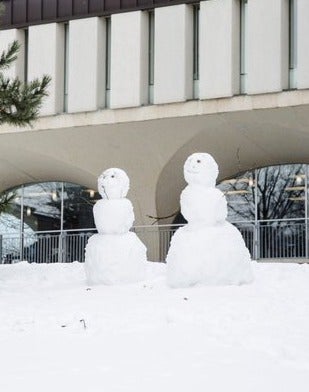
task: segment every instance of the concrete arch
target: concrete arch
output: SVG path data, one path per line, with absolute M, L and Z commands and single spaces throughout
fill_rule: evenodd
M 156 215 L 155 196 L 155 189 L 158 176 L 164 166 L 176 149 L 180 148 L 192 135 L 183 124 L 189 122 L 188 118 L 168 118 L 143 121 L 107 124 L 101 124 L 53 129 L 2 134 L 0 148 L 0 191 L 29 182 L 52 181 L 52 180 L 72 182 L 96 189 L 98 175 L 105 169 L 109 167 L 119 167 L 124 169 L 129 175 L 131 182 L 129 197 L 132 201 L 135 208 L 136 224 L 145 224 L 153 222 L 146 215 Z
M 85 186 L 89 186 L 89 172 L 54 157 L 42 154 L 36 151 L 28 151 L 25 149 L 19 149 L 15 147 L 10 147 L 1 152 L 0 163 L 0 192 L 22 185 L 33 183 L 37 183 L 53 181 L 61 181 L 75 183 Z
M 183 165 L 186 158 L 194 152 L 203 151 L 211 153 L 219 164 L 219 181 L 250 169 L 267 166 L 290 163 L 309 163 L 309 123 L 308 106 L 277 109 L 272 109 L 231 113 L 223 113 L 218 115 L 202 116 L 198 119 L 192 118 L 192 129 L 202 120 L 199 131 L 186 143 L 174 153 L 161 172 L 156 187 L 156 203 L 158 216 L 168 216 L 179 209 L 179 196 L 185 185 L 183 177 Z M 172 218 L 161 222 L 172 223 Z
M 65 116 L 59 120 L 59 128 L 48 128 L 55 119 L 41 119 L 47 128 L 21 132 L 1 133 L 0 156 L 0 191 L 29 182 L 57 180 L 76 183 L 95 189 L 98 175 L 107 167 L 119 167 L 126 170 L 131 180 L 131 188 L 129 194 L 135 208 L 136 224 L 150 224 L 154 221 L 146 216 L 167 216 L 179 209 L 179 195 L 185 184 L 183 178 L 182 167 L 187 156 L 196 151 L 209 151 L 219 163 L 220 171 L 220 180 L 251 168 L 276 164 L 301 162 L 309 164 L 309 104 L 301 106 L 227 112 L 208 114 L 203 112 L 187 115 L 185 111 L 179 116 L 119 122 L 82 124 L 79 116 Z M 193 101 L 193 106 L 198 110 L 199 104 Z M 190 101 L 181 107 L 192 106 Z

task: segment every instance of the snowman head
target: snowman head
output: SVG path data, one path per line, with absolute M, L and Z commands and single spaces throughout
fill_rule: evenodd
M 100 194 L 103 199 L 118 199 L 125 198 L 128 192 L 130 183 L 129 179 L 126 173 L 122 169 L 116 168 L 111 168 L 104 171 L 98 178 L 98 190 Z
M 217 177 L 219 172 L 217 163 L 211 155 L 207 153 L 194 153 L 188 157 L 185 163 L 184 168 L 184 175 L 186 182 L 190 185 L 200 185 L 208 187 L 215 187 Z

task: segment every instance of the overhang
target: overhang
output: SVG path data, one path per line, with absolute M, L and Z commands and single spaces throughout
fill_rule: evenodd
M 127 171 L 131 179 L 130 197 L 134 204 L 138 224 L 145 224 L 153 222 L 147 216 L 166 216 L 178 209 L 180 192 L 184 185 L 182 167 L 187 155 L 197 151 L 205 151 L 211 153 L 219 163 L 220 179 L 232 176 L 239 172 L 257 167 L 285 163 L 309 163 L 309 94 L 308 90 L 251 97 L 236 97 L 231 99 L 207 101 L 193 101 L 185 103 L 116 110 L 104 110 L 92 113 L 68 114 L 42 118 L 30 129 L 17 130 L 11 127 L 2 127 L 0 131 L 0 191 L 24 183 L 57 180 L 73 182 L 90 187 L 95 187 L 97 177 L 103 169 L 110 167 L 121 167 Z

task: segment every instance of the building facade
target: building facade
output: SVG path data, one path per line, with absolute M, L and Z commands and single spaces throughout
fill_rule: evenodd
M 21 44 L 20 56 L 7 73 L 26 81 L 47 74 L 53 77 L 48 97 L 44 102 L 39 120 L 29 128 L 0 127 L 0 192 L 32 184 L 52 182 L 76 184 L 93 192 L 96 188 L 96 179 L 103 169 L 113 166 L 125 169 L 131 178 L 130 197 L 134 205 L 137 225 L 150 225 L 160 217 L 159 223 L 171 224 L 179 208 L 179 194 L 184 185 L 182 169 L 186 156 L 197 151 L 207 151 L 215 157 L 220 167 L 220 180 L 242 178 L 239 174 L 265 167 L 286 164 L 309 164 L 309 0 L 206 0 L 200 1 L 158 0 L 7 0 L 0 24 L 0 51 L 16 38 Z

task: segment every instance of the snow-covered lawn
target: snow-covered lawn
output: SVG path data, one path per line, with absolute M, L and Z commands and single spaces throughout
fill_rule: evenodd
M 254 267 L 256 279 L 252 285 L 228 287 L 199 287 L 187 289 L 170 289 L 166 286 L 164 277 L 157 277 L 138 284 L 111 287 L 103 286 L 87 287 L 82 264 L 29 265 L 25 262 L 10 266 L 0 265 L 0 392 L 97 392 L 179 392 L 186 391 L 287 392 L 309 391 L 309 265 L 259 264 Z M 164 265 L 153 265 L 154 270 L 164 272 Z

